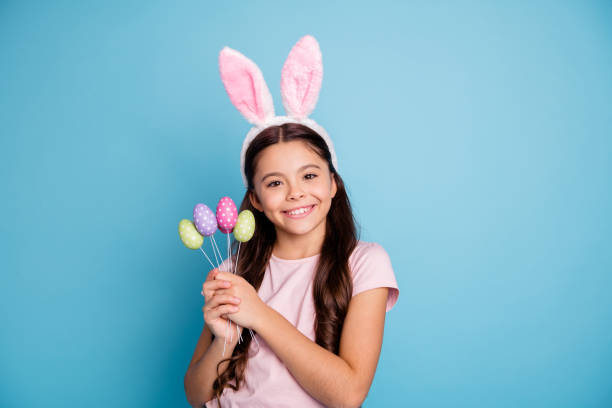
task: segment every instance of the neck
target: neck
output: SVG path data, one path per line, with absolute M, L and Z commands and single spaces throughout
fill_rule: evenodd
M 277 228 L 276 231 L 276 241 L 273 250 L 273 254 L 278 257 L 284 259 L 300 259 L 316 255 L 320 253 L 325 238 L 326 220 L 323 220 L 320 224 L 311 231 L 305 234 L 295 235 L 297 234 L 291 234 Z

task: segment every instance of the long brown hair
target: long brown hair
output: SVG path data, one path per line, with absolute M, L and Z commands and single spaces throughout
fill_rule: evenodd
M 272 251 L 276 238 L 276 231 L 274 225 L 264 214 L 253 207 L 249 198 L 249 194 L 255 194 L 253 179 L 259 153 L 267 147 L 276 143 L 302 140 L 322 158 L 326 160 L 337 185 L 337 191 L 332 200 L 326 220 L 325 236 L 317 265 L 313 283 L 313 297 L 316 316 L 314 327 L 315 331 L 316 343 L 333 353 L 338 355 L 340 337 L 349 302 L 352 296 L 353 285 L 348 260 L 358 241 L 358 232 L 348 196 L 341 178 L 332 164 L 330 152 L 321 136 L 311 129 L 301 124 L 288 123 L 282 125 L 268 127 L 258 134 L 248 147 L 245 156 L 245 174 L 248 181 L 248 189 L 240 206 L 240 211 L 247 209 L 254 213 L 256 226 L 254 235 L 248 242 L 241 244 L 237 272 L 257 290 L 261 285 Z M 248 333 L 242 342 L 236 345 L 231 356 L 221 361 L 217 367 L 218 378 L 213 382 L 213 389 L 220 407 L 220 397 L 225 387 L 229 387 L 236 391 L 244 380 L 249 347 L 252 339 Z M 229 365 L 223 373 L 219 373 L 219 366 L 229 359 Z M 232 246 L 232 253 L 236 253 L 238 243 L 234 242 Z M 235 379 L 235 385 L 229 383 Z

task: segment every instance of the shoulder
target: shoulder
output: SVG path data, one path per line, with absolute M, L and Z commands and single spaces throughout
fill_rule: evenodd
M 387 312 L 391 309 L 397 300 L 399 294 L 399 290 L 390 258 L 386 250 L 380 244 L 373 242 L 357 241 L 359 242 L 349 258 L 349 264 L 351 271 L 353 282 L 353 296 L 370 289 L 382 287 L 389 288 L 387 307 Z
M 349 258 L 349 265 L 354 279 L 365 273 L 373 273 L 373 270 L 382 270 L 386 273 L 392 272 L 392 267 L 391 260 L 387 252 L 379 243 L 359 241 L 356 247 Z
M 369 260 L 387 261 L 391 262 L 389 256 L 385 249 L 379 244 L 375 242 L 358 241 L 357 245 L 349 258 L 349 262 L 356 266 L 359 264 Z

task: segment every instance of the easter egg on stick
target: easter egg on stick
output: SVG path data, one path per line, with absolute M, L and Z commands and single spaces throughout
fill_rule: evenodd
M 233 234 L 236 240 L 240 242 L 246 242 L 251 239 L 254 233 L 255 227 L 255 219 L 253 213 L 249 210 L 244 210 L 239 213 L 237 220 L 233 230 Z
M 234 274 L 236 271 L 240 253 L 240 244 L 249 241 L 252 237 L 254 233 L 255 229 L 255 219 L 253 213 L 249 210 L 242 210 L 238 216 L 233 230 L 233 234 L 236 240 L 239 241 L 238 250 L 234 267 Z M 250 333 L 252 338 L 259 344 L 251 328 L 249 328 Z
M 215 215 L 212 211 L 206 204 L 199 203 L 194 207 L 193 214 L 193 221 L 197 230 L 201 234 L 206 237 L 213 235 L 217 229 L 217 219 Z
M 225 234 L 231 233 L 236 223 L 237 219 L 237 208 L 235 204 L 231 198 L 226 196 L 221 198 L 217 206 L 216 211 L 216 216 L 218 227 L 221 232 Z
M 192 249 L 197 249 L 201 247 L 203 243 L 203 238 L 200 234 L 196 229 L 192 221 L 186 219 L 182 219 L 179 223 L 179 235 L 183 243 L 187 248 Z

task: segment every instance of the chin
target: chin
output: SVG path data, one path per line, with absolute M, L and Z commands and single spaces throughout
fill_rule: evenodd
M 291 234 L 294 235 L 305 235 L 310 233 L 315 229 L 313 228 L 292 228 L 294 229 L 286 230 L 286 231 Z
M 309 223 L 304 223 L 301 225 L 296 224 L 292 225 L 283 225 L 283 229 L 286 233 L 294 235 L 305 235 L 310 233 L 316 230 L 321 224 L 322 220 L 320 222 L 315 224 Z

